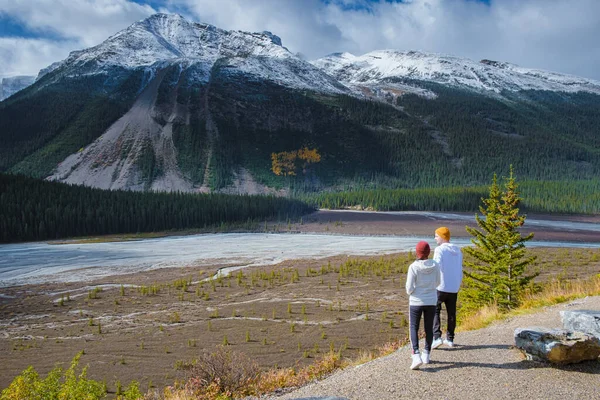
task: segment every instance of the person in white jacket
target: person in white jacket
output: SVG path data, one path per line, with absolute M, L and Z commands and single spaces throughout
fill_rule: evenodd
M 437 293 L 436 288 L 441 282 L 440 268 L 434 260 L 429 260 L 430 248 L 428 242 L 422 241 L 416 245 L 416 254 L 417 260 L 410 265 L 407 274 L 406 287 L 406 291 L 409 296 L 409 307 L 410 337 L 412 348 L 412 362 L 410 369 L 417 369 L 423 364 L 428 364 L 430 361 L 430 353 L 432 348 L 433 336 L 433 321 L 435 314 L 437 299 Z M 422 355 L 419 351 L 419 344 L 418 331 L 422 315 L 424 322 L 424 327 L 426 339 L 424 349 Z
M 446 227 L 441 227 L 435 230 L 435 239 L 438 246 L 434 251 L 434 259 L 439 265 L 441 273 L 441 282 L 437 289 L 437 297 L 436 310 L 434 320 L 434 334 L 433 349 L 437 348 L 443 344 L 449 347 L 454 347 L 454 343 L 456 322 L 456 310 L 457 296 L 461 285 L 463 274 L 463 256 L 460 248 L 450 242 L 450 230 Z M 441 321 L 440 316 L 443 303 L 447 313 L 447 327 L 446 338 L 442 341 Z

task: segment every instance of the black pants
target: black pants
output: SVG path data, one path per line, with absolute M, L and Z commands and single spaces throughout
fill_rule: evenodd
M 433 323 L 436 307 L 437 306 L 410 306 L 409 308 L 410 332 L 410 338 L 413 351 L 413 354 L 419 352 L 419 342 L 418 333 L 421 317 L 422 314 L 424 318 L 424 328 L 426 336 L 425 350 L 430 352 L 433 339 Z
M 442 303 L 444 304 L 447 312 L 447 329 L 446 338 L 451 341 L 454 341 L 454 336 L 456 324 L 456 313 L 457 293 L 453 293 L 438 291 L 438 297 L 434 320 L 433 323 L 434 338 L 436 339 L 441 338 L 442 334 L 441 327 L 441 321 L 440 316 L 442 307 Z

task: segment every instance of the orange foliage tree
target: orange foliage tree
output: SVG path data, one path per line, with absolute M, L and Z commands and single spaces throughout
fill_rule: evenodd
M 275 175 L 282 176 L 295 176 L 297 168 L 299 163 L 302 162 L 302 172 L 305 174 L 309 165 L 321 161 L 321 156 L 316 149 L 308 149 L 306 146 L 296 151 L 272 153 L 271 155 L 272 163 L 272 170 Z
M 271 157 L 272 159 L 272 170 L 276 175 L 291 176 L 296 175 L 296 164 L 297 154 L 296 150 L 291 152 L 286 152 L 272 153 Z

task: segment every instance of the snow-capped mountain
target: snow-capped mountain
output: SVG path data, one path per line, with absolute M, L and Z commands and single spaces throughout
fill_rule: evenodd
M 573 92 L 584 91 L 600 94 L 600 82 L 579 77 L 534 69 L 523 68 L 509 63 L 488 60 L 474 61 L 468 59 L 444 55 L 412 51 L 379 50 L 367 53 L 361 56 L 355 56 L 349 53 L 336 53 L 312 62 L 316 66 L 326 71 L 342 83 L 360 91 L 362 87 L 371 87 L 383 84 L 388 85 L 404 80 L 428 81 L 445 85 L 499 93 L 503 91 L 539 90 Z M 405 85 L 401 87 L 410 90 L 411 85 Z
M 233 72 L 246 74 L 249 79 L 256 77 L 269 80 L 284 86 L 300 89 L 308 89 L 338 93 L 348 90 L 319 69 L 296 56 L 283 46 L 280 38 L 270 32 L 254 33 L 238 31 L 227 31 L 208 24 L 189 22 L 180 15 L 164 14 L 155 14 L 124 29 L 97 46 L 87 49 L 73 52 L 61 63 L 52 67 L 52 69 L 62 68 L 67 75 L 96 74 L 110 74 L 113 67 L 132 69 L 145 68 L 154 73 L 168 65 L 178 64 L 183 68 L 193 67 L 195 72 L 191 79 L 198 83 L 207 82 L 210 78 L 210 72 L 216 61 L 226 62 Z
M 219 126 L 214 121 L 230 111 L 221 111 L 212 103 L 225 96 L 217 92 L 233 87 L 242 95 L 259 91 L 255 96 L 266 99 L 260 90 L 269 85 L 296 91 L 306 90 L 332 94 L 350 94 L 351 91 L 325 72 L 293 54 L 283 46 L 280 38 L 269 32 L 254 33 L 223 30 L 211 25 L 191 22 L 178 15 L 155 14 L 124 29 L 97 46 L 71 53 L 67 59 L 40 72 L 40 86 L 71 85 L 70 81 L 86 80 L 85 87 L 118 100 L 124 92 L 131 96 L 133 86 L 135 102 L 126 106 L 130 109 L 110 126 L 104 127 L 101 135 L 88 145 L 64 159 L 53 170 L 49 178 L 70 183 L 81 183 L 102 188 L 117 188 L 191 191 L 196 183 L 203 190 L 208 190 L 213 148 L 220 135 Z M 207 171 L 193 183 L 178 166 L 183 150 L 179 149 L 180 127 L 196 123 L 200 118 L 202 127 L 194 128 L 208 133 L 201 154 L 193 154 Z M 246 171 L 241 170 L 238 175 L 241 180 L 248 180 Z M 271 119 L 268 126 L 277 127 L 280 123 Z M 191 92 L 202 93 L 202 97 L 190 97 Z M 150 163 L 146 168 L 140 167 L 145 161 Z M 144 79 L 137 79 L 141 72 Z
M 0 81 L 0 101 L 8 97 L 30 85 L 35 81 L 36 77 L 34 76 L 17 76 L 4 78 Z
M 417 187 L 424 185 L 480 184 L 509 164 L 522 165 L 523 176 L 541 179 L 596 177 L 600 172 L 600 159 L 594 151 L 600 144 L 595 127 L 600 126 L 599 96 L 577 93 L 582 91 L 600 94 L 600 83 L 592 80 L 525 68 L 506 63 L 484 60 L 477 62 L 462 58 L 417 52 L 375 51 L 359 57 L 342 52 L 309 63 L 284 48 L 280 38 L 269 32 L 255 33 L 223 30 L 208 24 L 190 22 L 178 15 L 155 14 L 124 29 L 97 46 L 71 53 L 68 58 L 42 69 L 30 89 L 0 105 L 0 170 L 58 181 L 107 189 L 187 191 L 217 191 L 231 193 L 272 193 L 295 180 L 297 186 L 313 191 L 338 185 L 361 185 L 374 179 L 392 187 Z M 272 171 L 278 155 L 294 155 L 304 148 L 317 149 L 322 158 L 318 166 L 306 166 L 286 182 Z M 542 143 L 545 148 L 537 154 L 530 152 Z M 420 96 L 402 96 L 413 92 Z

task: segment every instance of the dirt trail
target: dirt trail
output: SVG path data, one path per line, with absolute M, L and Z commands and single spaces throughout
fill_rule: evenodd
M 600 362 L 596 361 L 561 367 L 524 360 L 520 352 L 514 348 L 514 329 L 518 327 L 542 326 L 547 327 L 562 327 L 559 310 L 587 309 L 600 310 L 600 297 L 590 297 L 569 303 L 546 308 L 542 311 L 501 322 L 481 330 L 458 333 L 455 340 L 457 345 L 453 350 L 443 346 L 433 351 L 431 364 L 423 367 L 417 371 L 410 371 L 410 349 L 405 347 L 390 355 L 366 364 L 341 371 L 324 380 L 272 399 L 321 399 L 325 398 L 348 399 L 462 399 L 513 399 L 517 398 L 538 399 L 600 399 Z

